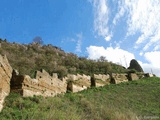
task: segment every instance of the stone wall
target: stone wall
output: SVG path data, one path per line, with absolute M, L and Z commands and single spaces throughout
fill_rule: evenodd
M 91 80 L 91 76 L 78 74 L 76 75 L 68 74 L 67 77 L 63 78 L 62 80 L 58 79 L 57 74 L 58 73 L 54 73 L 51 75 L 44 70 L 43 69 L 40 71 L 36 71 L 36 73 L 35 78 L 31 78 L 30 76 L 26 75 L 19 75 L 19 74 L 16 70 L 12 70 L 12 69 L 6 57 L 7 56 L 1 56 L 0 54 L 0 111 L 2 110 L 5 97 L 10 93 L 10 89 L 12 90 L 11 91 L 20 93 L 21 95 L 25 97 L 29 96 L 40 95 L 45 97 L 50 96 L 54 96 L 58 94 L 61 94 L 66 93 L 67 89 L 68 90 L 72 92 L 76 92 L 84 90 L 90 87 L 91 87 L 91 83 L 94 82 L 94 86 L 97 87 L 106 85 L 111 83 L 113 84 L 117 84 L 122 82 L 126 82 L 134 80 L 137 80 L 144 77 L 152 77 L 156 75 L 151 74 L 137 73 L 139 74 L 133 73 L 127 73 L 129 74 L 123 73 L 121 74 L 115 73 L 104 75 L 100 74 L 98 75 L 94 74 Z M 92 82 L 90 81 L 93 80 Z
M 108 73 L 107 75 L 101 74 L 97 74 L 99 75 L 94 74 L 95 84 L 96 87 L 107 85 L 111 84 L 110 83 L 110 79 L 111 81 L 110 76 Z
M 13 75 L 13 76 L 11 80 L 11 87 L 12 91 L 20 93 L 22 96 L 26 97 L 28 96 L 39 95 L 47 97 L 48 96 L 54 96 L 58 94 L 65 93 L 66 91 L 67 86 L 66 82 L 59 80 L 56 74 L 53 74 L 51 77 L 45 70 L 39 71 L 38 71 L 37 70 L 35 79 L 31 78 L 29 77 L 31 76 L 25 75 L 24 76 L 17 74 L 14 70 Z
M 6 57 L 7 56 L 1 56 L 0 54 L 0 111 L 2 110 L 3 106 L 3 102 L 5 98 L 10 92 L 10 81 L 12 74 L 12 69 Z
M 81 91 L 87 89 L 87 87 L 82 85 L 82 86 L 79 85 L 71 81 L 69 81 L 67 85 L 67 90 L 73 92 L 73 93 Z
M 52 85 L 50 86 L 56 88 L 56 93 L 65 93 L 66 91 L 66 85 L 67 87 L 66 80 L 64 79 L 62 80 L 58 79 L 58 77 L 57 73 L 53 73 L 52 75 L 49 75 L 46 71 L 42 69 L 41 71 L 37 71 L 36 74 L 36 79 L 40 81 L 46 82 L 47 84 Z
M 123 73 L 123 74 L 112 73 L 111 76 L 111 83 L 116 84 L 118 84 L 122 82 L 128 82 L 129 81 L 128 78 L 128 74 Z
M 129 73 L 128 75 L 128 79 L 131 81 L 140 79 L 139 78 L 139 76 L 135 73 Z
M 90 82 L 91 77 L 83 74 L 83 75 L 78 74 L 76 75 L 68 74 L 66 78 L 64 79 L 66 79 L 68 84 L 67 85 L 67 90 L 72 92 L 76 92 L 84 90 L 90 87 L 91 85 L 91 80 Z

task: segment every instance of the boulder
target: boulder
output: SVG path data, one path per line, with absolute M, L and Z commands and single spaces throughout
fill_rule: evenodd
M 132 59 L 130 63 L 130 66 L 127 68 L 132 70 L 133 69 L 137 71 L 138 72 L 144 72 L 142 68 L 138 62 L 134 59 Z

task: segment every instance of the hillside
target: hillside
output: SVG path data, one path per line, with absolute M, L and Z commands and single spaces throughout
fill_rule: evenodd
M 5 106 L 0 115 L 1 120 L 4 120 L 8 119 L 13 120 L 18 119 L 25 120 L 23 119 L 32 120 L 39 120 L 37 119 L 46 120 L 83 120 L 135 120 L 137 116 L 140 119 L 145 119 L 145 118 L 149 119 L 156 118 L 157 120 L 160 119 L 160 92 L 159 94 L 160 88 L 160 78 L 152 77 L 154 78 L 147 78 L 137 81 L 133 81 L 116 85 L 114 84 L 103 87 L 97 88 L 92 88 L 88 90 L 77 93 L 68 93 L 64 95 L 60 95 L 53 98 L 45 98 L 38 96 L 24 98 L 19 95 L 15 93 L 11 93 L 5 100 Z
M 91 74 L 95 73 L 100 74 L 113 73 L 111 72 L 120 73 L 128 71 L 122 66 L 112 63 L 108 61 L 103 57 L 100 57 L 99 60 L 95 61 L 96 60 L 90 60 L 84 57 L 79 57 L 76 55 L 72 53 L 67 53 L 62 50 L 59 48 L 50 44 L 48 45 L 39 45 L 41 44 L 35 42 L 30 44 L 26 44 L 10 43 L 5 40 L 0 39 L 0 54 L 5 55 L 6 55 L 13 69 L 17 69 L 22 75 L 26 74 L 32 76 L 30 77 L 34 77 L 34 74 L 36 70 L 44 69 L 51 74 L 51 73 L 55 72 L 58 73 L 59 78 L 61 78 L 67 74 L 69 73 L 76 74 L 76 73 L 83 74 Z

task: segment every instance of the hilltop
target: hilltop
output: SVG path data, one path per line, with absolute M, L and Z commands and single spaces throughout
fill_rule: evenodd
M 26 74 L 32 76 L 30 77 L 34 77 L 35 73 L 36 70 L 45 69 L 48 73 L 52 74 L 53 73 L 58 73 L 58 77 L 61 78 L 68 74 L 68 73 L 77 74 L 77 73 L 82 74 L 90 75 L 94 73 L 95 74 L 119 73 L 120 73 L 128 71 L 123 67 L 123 66 L 115 64 L 106 60 L 103 56 L 101 57 L 97 60 L 92 60 L 88 59 L 85 57 L 79 57 L 76 55 L 72 53 L 67 53 L 59 48 L 50 44 L 46 45 L 42 45 L 37 42 L 34 42 L 30 44 L 26 44 L 10 43 L 5 40 L 0 39 L 0 54 L 5 55 L 6 55 L 13 69 L 17 69 L 20 73 L 20 74 L 24 75 Z

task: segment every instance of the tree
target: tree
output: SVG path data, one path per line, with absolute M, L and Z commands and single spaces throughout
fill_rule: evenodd
M 107 61 L 106 60 L 106 57 L 104 56 L 100 56 L 100 59 L 99 57 L 98 61 L 103 62 Z
M 62 78 L 68 74 L 68 71 L 65 66 L 59 66 L 56 68 L 57 69 L 52 72 L 58 73 L 58 77 L 61 79 Z
M 41 37 L 40 36 L 36 36 L 33 40 L 33 43 L 37 43 L 41 45 L 43 44 L 43 41 Z

